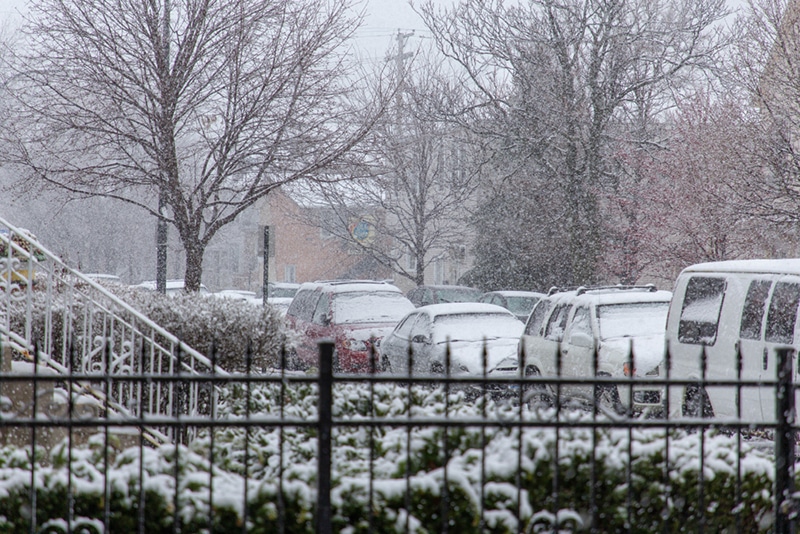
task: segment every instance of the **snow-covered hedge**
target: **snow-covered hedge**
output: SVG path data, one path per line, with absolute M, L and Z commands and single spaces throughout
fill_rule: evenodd
M 372 392 L 364 385 L 336 386 L 334 417 L 359 421 L 374 411 L 377 416 L 395 420 L 415 416 L 420 424 L 409 430 L 401 426 L 342 426 L 334 428 L 333 505 L 335 532 L 357 533 L 376 532 L 439 532 L 444 509 L 450 521 L 448 531 L 461 534 L 518 532 L 521 520 L 524 532 L 553 531 L 555 522 L 568 531 L 588 530 L 593 504 L 599 512 L 601 531 L 660 532 L 696 531 L 703 520 L 705 531 L 767 532 L 772 524 L 772 492 L 774 460 L 769 453 L 744 445 L 737 483 L 737 441 L 734 437 L 706 432 L 703 448 L 698 434 L 671 431 L 667 449 L 664 430 L 579 429 L 532 426 L 517 430 L 514 411 L 489 404 L 485 411 L 497 426 L 452 428 L 428 426 L 423 418 L 441 417 L 446 408 L 451 419 L 481 418 L 483 407 L 466 405 L 460 394 L 452 395 L 446 405 L 443 391 L 420 388 L 409 393 L 406 387 L 377 384 Z M 181 532 L 200 532 L 213 526 L 215 532 L 240 531 L 246 514 L 248 532 L 277 532 L 277 522 L 283 519 L 286 533 L 313 532 L 316 491 L 316 428 L 302 425 L 316 418 L 316 389 L 314 384 L 257 386 L 228 385 L 219 408 L 219 420 L 232 423 L 213 432 L 203 429 L 189 446 L 177 448 L 179 469 L 175 467 L 176 447 L 132 448 L 111 456 L 105 468 L 101 437 L 92 448 L 72 452 L 73 532 L 77 525 L 97 525 L 108 506 L 110 532 L 132 531 L 140 514 L 145 520 L 147 533 L 171 532 L 175 520 L 181 521 Z M 26 453 L 8 450 L 0 455 L 0 532 L 29 531 L 31 468 Z M 35 467 L 37 524 L 54 526 L 49 532 L 66 531 L 67 455 L 63 448 L 55 452 L 51 465 Z M 250 415 L 278 417 L 284 399 L 283 417 L 300 426 L 279 428 L 267 424 L 237 428 L 236 423 L 246 417 L 248 398 Z M 524 413 L 524 420 L 542 424 L 539 413 Z M 699 468 L 701 451 L 705 455 L 701 486 Z M 278 497 L 282 471 L 283 517 Z M 372 487 L 372 511 L 369 507 L 370 479 Z M 445 478 L 447 499 L 442 502 Z M 574 413 L 576 421 L 588 416 Z
M 208 358 L 215 358 L 218 365 L 229 371 L 246 371 L 248 350 L 251 357 L 252 370 L 275 366 L 280 360 L 282 347 L 289 342 L 281 315 L 271 308 L 266 308 L 235 300 L 204 297 L 197 294 L 181 294 L 170 297 L 155 292 L 131 288 L 121 284 L 110 284 L 103 285 L 128 304 Z M 47 324 L 51 325 L 56 351 L 63 345 L 62 333 L 69 330 L 63 327 L 62 301 L 57 290 L 52 297 L 43 292 L 34 292 L 31 323 L 33 339 L 44 339 L 44 330 Z M 71 302 L 73 321 L 83 321 L 92 316 L 97 323 L 94 331 L 99 332 L 103 331 L 102 317 L 85 313 L 81 308 L 84 302 L 75 298 Z M 12 330 L 24 332 L 25 310 L 23 301 L 11 313 Z M 131 321 L 130 314 L 122 309 L 116 311 L 126 321 Z M 81 326 L 74 324 L 71 330 L 81 332 Z

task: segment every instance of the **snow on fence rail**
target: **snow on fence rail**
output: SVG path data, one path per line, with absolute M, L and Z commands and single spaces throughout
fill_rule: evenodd
M 36 364 L 32 369 L 50 369 L 61 375 L 95 375 L 97 379 L 72 384 L 71 394 L 77 398 L 91 397 L 112 416 L 124 419 L 171 418 L 180 415 L 197 415 L 214 406 L 211 397 L 213 391 L 197 382 L 178 384 L 173 381 L 138 381 L 127 378 L 136 375 L 214 374 L 225 377 L 225 371 L 213 365 L 211 361 L 147 318 L 93 280 L 72 269 L 39 243 L 29 231 L 14 226 L 0 217 L 0 343 L 13 349 L 11 370 Z M 176 437 L 167 435 L 156 426 L 149 426 L 148 437 L 163 442 Z

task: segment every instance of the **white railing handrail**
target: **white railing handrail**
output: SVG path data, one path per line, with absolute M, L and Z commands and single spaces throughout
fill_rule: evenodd
M 81 273 L 70 268 L 58 257 L 36 241 L 31 243 L 46 257 L 47 261 L 51 261 L 60 268 L 79 280 L 83 283 L 87 284 L 121 308 L 132 315 L 135 319 L 180 348 L 181 351 L 213 370 L 217 375 L 228 376 L 228 372 L 216 365 L 212 364 L 211 360 L 191 347 L 125 302 L 98 283 Z M 23 256 L 29 261 L 40 263 L 32 252 L 28 251 L 10 240 L 5 240 L 0 234 L 0 239 L 11 245 L 11 249 Z M 0 226 L 5 226 L 18 235 L 27 235 L 25 231 L 12 225 L 0 216 Z M 11 255 L 10 249 L 7 255 Z M 29 350 L 34 347 L 30 346 Z

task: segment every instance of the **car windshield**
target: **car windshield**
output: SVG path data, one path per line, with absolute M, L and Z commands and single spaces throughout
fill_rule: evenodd
M 415 308 L 401 293 L 383 291 L 385 292 L 348 292 L 336 294 L 333 300 L 333 322 L 338 323 L 390 323 L 397 322 Z
M 669 306 L 669 302 L 650 302 L 644 303 L 619 304 L 599 306 L 597 310 L 599 322 L 600 338 L 604 340 L 609 338 L 655 335 L 664 334 L 666 327 L 667 314 Z
M 465 313 L 437 316 L 434 321 L 434 342 L 443 342 L 449 339 L 451 342 L 466 341 L 470 342 L 501 338 L 519 338 L 524 327 L 520 321 L 513 317 L 505 314 L 491 313 Z
M 539 299 L 535 297 L 515 297 L 506 297 L 508 308 L 512 313 L 519 315 L 525 314 L 526 315 L 530 313 L 533 307 L 538 301 Z
M 435 290 L 437 296 L 436 301 L 440 303 L 467 302 L 478 302 L 482 294 L 479 290 L 466 288 L 441 288 Z

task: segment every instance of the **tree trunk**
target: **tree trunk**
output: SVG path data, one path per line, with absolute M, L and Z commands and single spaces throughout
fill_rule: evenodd
M 198 242 L 188 242 L 184 241 L 184 247 L 186 254 L 186 262 L 184 280 L 184 284 L 185 291 L 189 293 L 198 292 L 200 289 L 202 274 L 202 266 L 205 246 Z

